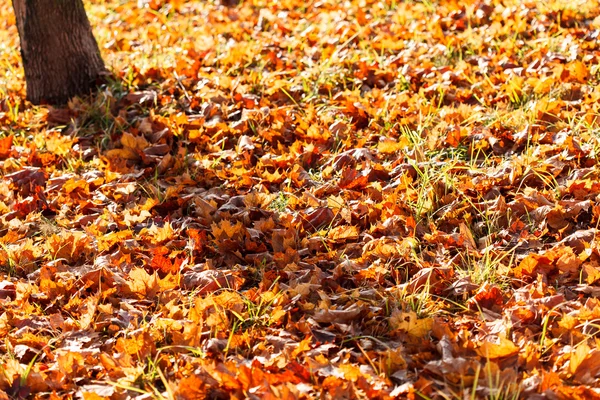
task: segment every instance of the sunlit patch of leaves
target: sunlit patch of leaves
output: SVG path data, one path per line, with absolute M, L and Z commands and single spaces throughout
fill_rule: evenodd
M 123 398 L 137 396 L 156 398 L 512 398 L 534 397 L 593 398 L 600 375 L 597 314 L 600 282 L 600 258 L 597 245 L 600 135 L 598 46 L 599 12 L 598 2 L 376 1 L 323 2 L 120 0 L 85 4 L 112 78 L 93 95 L 72 99 L 65 107 L 32 107 L 26 100 L 14 18 L 9 3 L 0 8 L 0 349 L 0 397 Z

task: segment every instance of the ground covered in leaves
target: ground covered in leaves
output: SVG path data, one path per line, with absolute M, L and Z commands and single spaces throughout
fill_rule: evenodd
M 90 97 L 74 99 L 65 107 L 33 107 L 24 100 L 24 83 L 10 2 L 0 1 L 0 398 L 164 399 L 276 399 L 504 398 L 600 399 L 600 244 L 596 238 L 600 221 L 600 90 L 599 1 L 387 1 L 359 0 L 204 2 L 141 0 L 92 1 L 86 5 L 93 28 L 114 79 Z

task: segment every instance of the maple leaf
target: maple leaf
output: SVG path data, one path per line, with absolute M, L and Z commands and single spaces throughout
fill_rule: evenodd
M 468 300 L 468 304 L 469 308 L 474 309 L 479 309 L 484 308 L 492 310 L 499 310 L 504 303 L 501 290 L 496 286 L 490 285 L 486 283 L 486 284 L 481 287 L 473 297 Z
M 431 331 L 433 323 L 433 318 L 428 318 L 420 319 L 415 312 L 402 312 L 398 310 L 395 310 L 390 317 L 389 322 L 391 329 L 398 330 L 405 332 L 411 336 L 417 338 L 423 338 Z
M 147 297 L 152 298 L 159 292 L 159 279 L 156 273 L 150 274 L 143 268 L 133 268 L 128 275 L 129 279 L 127 285 L 130 293 L 135 294 L 141 297 Z
M 330 239 L 336 241 L 350 240 L 357 239 L 359 235 L 359 228 L 352 226 L 346 226 L 342 225 L 333 228 L 327 232 L 327 237 Z

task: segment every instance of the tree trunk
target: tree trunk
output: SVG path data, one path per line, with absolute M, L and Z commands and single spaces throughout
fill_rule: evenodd
M 83 5 L 82 0 L 12 0 L 21 44 L 21 51 L 27 87 L 27 99 L 35 104 L 45 103 L 56 104 L 65 103 L 73 96 L 89 93 L 95 86 L 100 78 L 107 73 Z

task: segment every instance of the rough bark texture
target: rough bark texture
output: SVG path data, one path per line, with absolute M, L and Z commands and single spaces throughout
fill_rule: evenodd
M 106 70 L 84 8 L 82 0 L 12 0 L 21 42 L 21 50 L 27 87 L 27 99 L 36 104 L 45 103 L 55 104 L 67 102 L 73 96 L 88 93 L 96 84 L 98 79 L 105 75 Z

